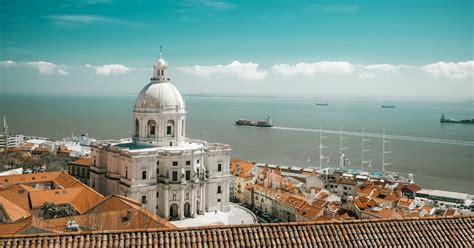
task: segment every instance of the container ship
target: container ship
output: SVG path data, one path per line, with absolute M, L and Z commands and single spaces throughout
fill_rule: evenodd
M 316 106 L 327 106 L 330 104 L 326 103 L 316 103 Z
M 261 121 L 253 122 L 249 120 L 245 119 L 240 119 L 236 121 L 235 120 L 235 125 L 249 126 L 266 127 L 273 127 L 273 124 L 270 116 L 268 116 L 268 117 L 265 121 Z
M 470 119 L 460 120 L 458 121 L 454 119 L 450 118 L 446 118 L 444 114 L 442 114 L 440 120 L 441 123 L 453 123 L 470 124 L 474 124 L 474 119 Z
M 395 108 L 395 105 L 382 105 L 381 108 Z

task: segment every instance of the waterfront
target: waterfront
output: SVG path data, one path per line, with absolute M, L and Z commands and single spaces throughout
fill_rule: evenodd
M 368 100 L 328 100 L 330 106 L 316 106 L 315 98 L 260 98 L 184 96 L 188 113 L 187 120 L 187 137 L 205 139 L 211 142 L 222 142 L 230 144 L 233 150 L 232 155 L 243 159 L 284 165 L 319 166 L 319 133 L 314 131 L 322 125 L 325 130 L 338 130 L 342 125 L 345 131 L 359 133 L 363 127 L 367 133 L 381 134 L 383 127 L 391 135 L 449 140 L 468 141 L 463 144 L 446 144 L 403 139 L 392 139 L 386 149 L 394 152 L 386 157 L 387 162 L 394 163 L 386 170 L 404 173 L 413 173 L 417 183 L 426 188 L 433 188 L 470 193 L 474 193 L 473 178 L 473 158 L 474 146 L 470 146 L 468 142 L 474 142 L 474 125 L 439 123 L 441 112 L 451 118 L 461 119 L 472 118 L 474 114 L 474 102 L 410 102 L 392 101 L 388 103 L 396 105 L 396 109 L 384 109 L 380 107 L 386 101 Z M 111 97 L 69 96 L 0 96 L 0 114 L 6 114 L 11 130 L 19 133 L 57 138 L 88 132 L 90 136 L 99 139 L 131 137 L 131 110 L 135 96 Z M 351 162 L 350 168 L 360 168 L 361 152 L 361 137 L 356 135 L 345 135 L 344 147 L 349 147 L 346 153 Z M 367 153 L 366 160 L 373 160 L 371 170 L 381 170 L 381 138 L 371 137 L 366 147 L 372 151 Z M 329 165 L 338 164 L 339 142 L 339 134 L 327 132 L 325 142 Z M 233 125 L 233 121 L 240 118 L 263 120 L 270 114 L 277 128 L 238 127 Z M 312 130 L 291 130 L 291 128 L 303 128 Z

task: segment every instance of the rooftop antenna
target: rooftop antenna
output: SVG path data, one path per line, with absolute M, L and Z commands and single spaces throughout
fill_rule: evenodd
M 340 163 L 341 168 L 345 167 L 345 163 L 346 159 L 345 158 L 345 154 L 343 154 L 343 150 L 347 150 L 349 148 L 346 148 L 342 147 L 342 143 L 344 139 L 345 140 L 347 139 L 342 136 L 343 129 L 341 125 L 340 129 L 339 146 L 340 151 L 341 165 Z
M 328 137 L 324 136 L 322 136 L 322 126 L 320 126 L 320 143 L 319 147 L 320 151 L 320 157 L 319 155 L 320 159 L 319 158 L 320 162 L 320 170 L 322 170 L 322 167 L 323 159 L 328 159 L 328 157 L 323 156 L 323 149 L 326 148 L 327 148 L 327 146 L 323 146 L 322 140 Z
M 382 145 L 383 150 L 382 157 L 382 172 L 385 173 L 385 166 L 393 164 L 391 163 L 386 163 L 385 160 L 385 154 L 388 154 L 393 152 L 391 151 L 386 151 L 385 149 L 385 145 L 386 143 L 390 143 L 390 141 L 386 140 L 385 137 L 385 129 L 383 129 L 382 141 L 383 145 L 382 143 L 383 147 Z
M 365 153 L 370 151 L 370 149 L 365 149 L 365 142 L 367 142 L 371 140 L 369 139 L 365 139 L 365 128 L 363 128 L 362 131 L 362 156 L 361 165 L 362 173 L 364 170 L 364 165 L 365 163 L 369 163 L 369 164 L 373 161 L 365 161 L 364 157 Z

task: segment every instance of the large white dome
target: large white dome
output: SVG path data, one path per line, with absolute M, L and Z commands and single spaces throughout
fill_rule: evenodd
M 168 82 L 152 82 L 145 86 L 138 96 L 135 103 L 135 112 L 185 112 L 185 104 L 182 97 L 180 93 L 175 86 Z

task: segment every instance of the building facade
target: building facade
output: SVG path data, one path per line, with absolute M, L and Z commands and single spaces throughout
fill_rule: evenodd
M 131 197 L 142 203 L 144 207 L 168 220 L 192 217 L 208 211 L 229 211 L 229 190 L 231 179 L 229 166 L 231 149 L 228 145 L 197 140 L 192 140 L 186 137 L 186 115 L 185 104 L 180 93 L 169 81 L 167 70 L 168 66 L 160 53 L 160 58 L 153 67 L 153 76 L 150 83 L 143 88 L 136 100 L 133 113 L 133 134 L 132 141 L 128 143 L 105 144 L 93 143 L 91 147 L 90 185 L 105 195 L 117 194 Z

